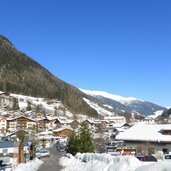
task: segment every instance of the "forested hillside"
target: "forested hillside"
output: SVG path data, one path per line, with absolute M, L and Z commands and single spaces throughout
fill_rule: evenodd
M 25 54 L 17 50 L 9 40 L 2 36 L 0 36 L 0 91 L 8 91 L 12 93 L 16 93 L 20 94 L 29 95 L 37 97 L 54 98 L 61 100 L 64 105 L 72 112 L 76 114 L 87 114 L 92 116 L 96 116 L 97 112 L 89 106 L 88 106 L 86 102 L 82 99 L 83 93 L 75 87 L 68 84 L 58 78 L 54 76 L 47 70 L 35 61 L 29 57 Z

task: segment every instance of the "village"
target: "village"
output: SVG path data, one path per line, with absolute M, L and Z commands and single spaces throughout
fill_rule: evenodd
M 4 115 L 0 115 L 0 134 L 1 138 L 0 145 L 0 152 L 1 160 L 6 161 L 15 167 L 19 163 L 28 161 L 35 157 L 34 151 L 36 148 L 47 149 L 55 145 L 58 140 L 67 140 L 73 133 L 78 131 L 82 123 L 86 123 L 92 132 L 94 141 L 96 145 L 96 152 L 99 153 L 104 152 L 108 153 L 112 155 L 121 155 L 122 150 L 127 148 L 126 152 L 131 146 L 130 155 L 132 150 L 135 155 L 135 151 L 138 154 L 152 154 L 156 156 L 156 158 L 161 159 L 163 154 L 169 154 L 171 151 L 171 124 L 157 124 L 154 119 L 147 119 L 138 123 L 138 121 L 131 123 L 127 123 L 125 117 L 121 116 L 106 116 L 102 119 L 98 119 L 90 118 L 79 120 L 78 119 L 72 120 L 65 117 L 57 116 L 54 114 L 46 114 L 46 116 L 42 113 L 35 113 L 33 118 L 28 116 L 24 113 L 16 111 L 9 111 Z M 23 151 L 21 151 L 21 146 L 23 146 Z M 20 142 L 23 141 L 23 144 Z M 120 142 L 120 146 L 118 145 Z
M 17 167 L 19 163 L 25 163 L 35 158 L 48 157 L 50 156 L 48 149 L 56 147 L 56 153 L 62 152 L 66 152 L 67 143 L 72 134 L 79 132 L 82 124 L 86 124 L 91 132 L 95 147 L 95 153 L 106 153 L 112 156 L 133 155 L 153 155 L 158 160 L 162 160 L 164 155 L 171 153 L 171 123 L 169 119 L 164 121 L 163 123 L 151 117 L 146 117 L 140 120 L 134 118 L 134 119 L 128 121 L 124 116 L 114 115 L 113 116 L 105 115 L 99 118 L 95 118 L 88 116 L 72 117 L 68 117 L 60 112 L 60 110 L 57 112 L 46 113 L 36 110 L 11 110 L 9 106 L 15 107 L 14 98 L 8 94 L 1 93 L 0 123 L 0 153 L 1 167 L 9 168 L 13 169 Z M 19 100 L 22 105 L 25 97 L 21 96 Z M 43 149 L 44 154 L 40 153 Z M 10 102 L 12 98 L 13 102 Z M 30 109 L 32 109 L 30 104 Z

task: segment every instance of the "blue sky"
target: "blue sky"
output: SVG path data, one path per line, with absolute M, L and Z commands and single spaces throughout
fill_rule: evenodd
M 65 81 L 77 87 L 92 90 L 102 90 L 107 92 L 124 96 L 131 96 L 156 103 L 165 106 L 171 106 L 171 81 L 170 77 L 171 73 L 171 0 L 75 0 L 28 0 L 30 1 L 16 0 L 14 1 L 8 0 L 1 1 L 0 12 L 0 33 L 8 38 L 18 49 L 37 61 L 55 75 Z

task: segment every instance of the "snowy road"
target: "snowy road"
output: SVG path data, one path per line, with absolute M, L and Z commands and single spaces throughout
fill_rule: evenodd
M 61 155 L 65 154 L 58 151 L 57 150 L 54 146 L 53 148 L 49 149 L 51 156 L 52 157 L 44 158 L 40 159 L 44 162 L 38 170 L 39 171 L 60 171 L 62 167 L 59 165 L 59 158 L 63 156 Z

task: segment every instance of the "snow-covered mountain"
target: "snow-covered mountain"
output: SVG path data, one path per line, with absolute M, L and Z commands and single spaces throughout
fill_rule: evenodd
M 105 92 L 81 90 L 85 93 L 83 99 L 83 100 L 92 108 L 96 110 L 99 115 L 108 116 L 113 116 L 119 114 L 129 113 L 134 115 L 143 115 L 152 117 L 156 117 L 162 114 L 162 112 L 166 110 L 166 108 L 161 107 L 152 103 L 139 100 L 135 98 L 129 98 L 113 95 Z M 0 108 L 5 108 L 13 110 L 18 110 L 24 112 L 24 113 L 29 111 L 32 113 L 39 112 L 43 112 L 44 114 L 53 113 L 54 115 L 58 114 L 72 118 L 74 115 L 70 110 L 66 108 L 60 100 L 35 97 L 28 96 L 24 95 L 14 94 L 7 95 L 7 96 L 2 94 L 4 93 L 0 91 Z
M 80 90 L 86 94 L 87 94 L 87 97 L 84 97 L 88 100 L 83 99 L 90 104 L 88 105 L 93 104 L 93 103 L 101 107 L 106 110 L 111 112 L 112 115 L 112 113 L 121 114 L 125 112 L 127 112 L 133 114 L 143 115 L 145 116 L 152 115 L 156 115 L 157 111 L 165 111 L 166 109 L 166 108 L 155 104 L 150 102 L 145 101 L 132 97 L 124 97 L 117 95 L 116 95 L 101 91 L 95 91 L 80 89 Z M 91 105 L 91 107 L 92 107 L 98 111 L 98 109 L 97 109 Z
M 130 104 L 134 101 L 140 101 L 144 102 L 141 100 L 139 100 L 133 97 L 124 97 L 117 95 L 112 94 L 102 91 L 95 91 L 80 89 L 82 91 L 87 94 L 91 96 L 100 96 L 110 99 L 120 102 L 120 103 L 125 105 Z

